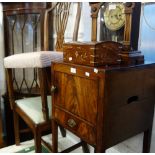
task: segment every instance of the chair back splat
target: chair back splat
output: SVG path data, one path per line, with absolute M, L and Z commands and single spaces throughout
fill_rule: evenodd
M 56 20 L 55 25 L 57 37 L 55 48 L 58 51 L 62 51 L 62 46 L 64 42 L 64 35 L 66 28 L 69 16 L 70 7 L 71 3 L 70 2 L 66 3 L 67 2 L 63 3 L 59 3 L 56 8 Z

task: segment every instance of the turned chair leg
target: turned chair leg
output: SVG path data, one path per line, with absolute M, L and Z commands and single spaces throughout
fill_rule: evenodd
M 19 126 L 19 117 L 17 113 L 13 111 L 13 115 L 14 119 L 13 118 L 14 122 L 14 129 L 15 139 L 15 143 L 16 145 L 20 145 L 20 139 Z
M 149 153 L 150 151 L 151 137 L 152 131 L 152 127 L 148 129 L 149 130 L 144 131 L 143 144 L 143 153 Z
M 42 152 L 41 139 L 41 134 L 42 133 L 38 132 L 37 128 L 36 131 L 34 132 L 34 136 L 35 150 L 36 153 L 41 153 Z

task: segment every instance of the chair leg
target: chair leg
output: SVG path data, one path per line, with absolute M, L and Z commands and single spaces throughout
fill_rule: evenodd
M 63 137 L 66 137 L 66 130 L 61 126 L 59 126 L 61 134 Z
M 15 139 L 15 143 L 16 145 L 20 145 L 20 139 L 19 126 L 19 118 L 18 114 L 14 111 L 13 110 L 14 124 L 14 129 Z
M 34 133 L 34 137 L 35 149 L 36 154 L 37 153 L 41 153 L 42 152 L 41 139 L 41 132 L 37 131 L 39 130 L 37 128 Z

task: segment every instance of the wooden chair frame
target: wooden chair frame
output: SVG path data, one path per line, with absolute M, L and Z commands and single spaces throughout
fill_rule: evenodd
M 42 108 L 43 114 L 45 121 L 45 122 L 38 124 L 33 123 L 33 121 L 16 105 L 15 101 L 15 97 L 13 87 L 12 69 L 6 69 L 7 84 L 9 93 L 9 100 L 11 105 L 11 109 L 13 110 L 14 121 L 15 135 L 15 141 L 16 145 L 18 145 L 20 144 L 19 127 L 19 116 L 26 122 L 32 131 L 34 135 L 35 147 L 36 145 L 35 150 L 37 152 L 41 152 L 41 136 L 43 131 L 50 130 L 51 128 L 51 122 L 48 113 L 47 96 L 49 92 L 48 90 L 47 92 L 47 88 L 49 88 L 48 83 L 49 85 L 47 78 L 49 76 L 46 76 L 47 72 L 50 68 L 39 68 L 38 71 L 39 69 L 40 85 L 40 89 L 42 101 Z

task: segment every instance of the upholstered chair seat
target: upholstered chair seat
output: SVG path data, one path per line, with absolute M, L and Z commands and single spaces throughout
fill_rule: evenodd
M 12 55 L 5 58 L 4 59 L 4 64 L 5 68 L 36 68 L 34 67 L 40 68 L 47 67 L 51 65 L 51 61 L 58 61 L 63 59 L 63 54 L 62 52 L 52 51 L 38 51 L 40 52 L 35 52 L 23 53 Z
M 32 97 L 21 99 L 15 101 L 19 108 L 28 116 L 29 116 L 30 119 L 36 124 L 42 123 L 46 120 L 43 118 L 42 107 L 41 98 L 40 96 L 38 97 Z M 48 96 L 47 99 L 48 103 L 49 117 L 50 119 L 51 117 L 51 96 Z

